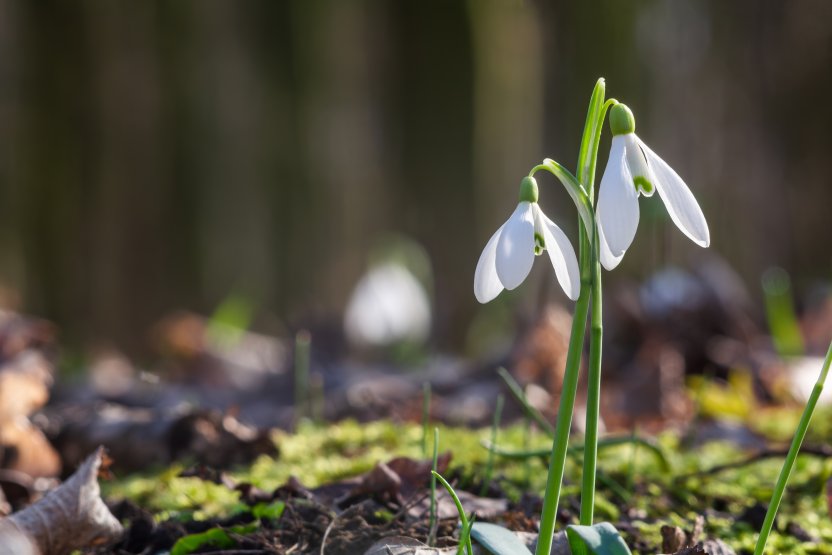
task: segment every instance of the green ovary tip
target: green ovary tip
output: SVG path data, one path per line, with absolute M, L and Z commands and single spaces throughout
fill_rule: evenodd
M 652 196 L 655 191 L 655 187 L 646 177 L 642 176 L 637 176 L 633 179 L 636 189 L 639 191 L 646 197 Z
M 633 133 L 635 132 L 635 119 L 630 109 L 624 104 L 620 103 L 615 105 L 610 109 L 609 118 L 611 133 L 615 136 Z
M 545 249 L 545 241 L 543 237 L 540 233 L 534 232 L 535 245 L 534 249 L 535 251 L 535 255 L 540 255 Z
M 526 176 L 521 181 L 519 195 L 519 200 L 522 202 L 530 202 L 534 203 L 538 201 L 539 195 L 538 185 L 533 177 Z

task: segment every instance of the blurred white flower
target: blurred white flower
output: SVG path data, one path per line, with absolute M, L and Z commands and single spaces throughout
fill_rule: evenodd
M 495 298 L 504 288 L 511 290 L 519 286 L 530 272 L 535 256 L 547 251 L 559 283 L 568 297 L 574 301 L 578 298 L 580 290 L 579 268 L 574 249 L 563 231 L 544 214 L 537 203 L 537 187 L 532 178 L 525 178 L 521 187 L 521 200 L 512 215 L 492 236 L 482 252 L 475 271 L 474 290 L 477 300 L 481 303 L 486 303 Z
M 639 220 L 638 195 L 651 196 L 657 191 L 673 221 L 682 232 L 701 247 L 708 247 L 710 242 L 708 226 L 700 207 L 688 187 L 675 171 L 657 155 L 634 133 L 635 125 L 631 112 L 622 103 L 611 108 L 610 123 L 613 134 L 611 152 L 600 185 L 596 214 L 600 243 L 601 264 L 608 270 L 615 268 L 623 257 L 633 240 Z
M 384 262 L 373 267 L 362 277 L 354 289 L 347 306 L 344 321 L 345 331 L 352 344 L 367 347 L 385 347 L 401 341 L 421 343 L 426 340 L 430 330 L 431 318 L 430 301 L 424 287 L 409 270 L 400 264 L 392 262 Z

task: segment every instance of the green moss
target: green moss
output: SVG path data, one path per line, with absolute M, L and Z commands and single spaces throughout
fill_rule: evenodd
M 160 473 L 147 475 L 136 475 L 114 482 L 106 482 L 102 484 L 104 496 L 112 498 L 127 498 L 155 513 L 160 520 L 181 514 L 188 518 L 199 520 L 228 513 L 233 510 L 239 510 L 238 494 L 224 486 L 194 478 L 179 478 L 182 466 L 174 465 Z
M 736 550 L 753 549 L 758 531 L 725 515 L 737 516 L 754 503 L 768 503 L 782 460 L 771 459 L 712 475 L 698 473 L 715 465 L 744 460 L 750 455 L 727 442 L 714 442 L 686 449 L 677 434 L 668 431 L 655 438 L 669 456 L 670 472 L 649 451 L 626 444 L 602 450 L 598 467 L 606 480 L 599 480 L 597 518 L 614 521 L 620 518 L 624 510 L 637 510 L 643 517 L 633 523 L 643 539 L 657 549 L 661 543 L 660 526 L 669 523 L 689 529 L 697 514 L 707 514 L 707 534 L 724 540 Z M 268 491 L 294 476 L 310 487 L 361 474 L 378 462 L 397 456 L 422 457 L 422 426 L 383 421 L 366 424 L 347 421 L 324 427 L 304 423 L 296 434 L 279 433 L 274 436 L 281 453 L 278 458 L 261 457 L 249 467 L 230 472 L 237 481 L 248 481 Z M 104 485 L 107 497 L 127 497 L 155 513 L 157 518 L 201 519 L 231 514 L 246 509 L 238 500 L 236 491 L 194 478 L 178 478 L 181 466 L 174 466 L 158 473 L 124 479 Z M 832 463 L 806 455 L 799 458 L 777 522 L 782 529 L 792 520 L 826 544 L 832 544 L 832 525 L 826 509 L 825 484 L 832 471 Z M 479 443 L 489 437 L 490 429 L 474 430 L 442 426 L 440 430 L 440 450 L 453 452 L 451 467 L 462 475 L 461 488 L 480 480 L 489 454 Z M 546 478 L 545 465 L 541 457 L 525 461 L 496 458 L 494 474 L 513 499 L 528 491 L 542 492 Z M 498 443 L 516 450 L 551 446 L 551 440 L 539 431 L 526 443 L 524 427 L 517 425 L 500 429 Z M 772 552 L 806 555 L 822 552 L 817 545 L 800 542 L 788 535 L 774 532 L 769 543 Z M 576 460 L 570 460 L 566 467 L 564 496 L 573 499 L 579 497 L 580 468 Z M 777 416 L 787 420 L 788 412 Z M 611 490 L 609 480 L 618 485 Z

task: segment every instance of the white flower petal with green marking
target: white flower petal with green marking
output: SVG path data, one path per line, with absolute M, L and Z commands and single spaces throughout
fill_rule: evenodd
M 634 132 L 613 136 L 610 156 L 601 181 L 596 212 L 596 218 L 599 234 L 601 263 L 608 270 L 615 268 L 620 262 L 633 240 L 639 219 L 638 196 L 650 196 L 657 190 L 672 220 L 686 236 L 702 247 L 709 247 L 710 237 L 707 223 L 701 209 L 691 191 L 675 171 L 657 155 Z
M 639 220 L 638 191 L 635 187 L 628 163 L 626 135 L 613 137 L 610 156 L 601 181 L 596 212 L 597 223 L 602 229 L 612 255 L 617 257 L 623 254 L 631 244 L 637 228 Z
M 476 267 L 474 279 L 474 293 L 479 303 L 486 303 L 492 300 L 504 289 L 513 289 L 520 285 L 529 274 L 536 254 L 542 254 L 543 250 L 547 251 L 559 283 L 569 298 L 576 301 L 580 292 L 580 274 L 576 254 L 569 240 L 560 228 L 546 217 L 536 202 L 521 201 L 507 221 L 491 237 L 483 250 Z
M 559 283 L 566 294 L 573 301 L 577 300 L 580 292 L 580 273 L 577 258 L 571 244 L 563 231 L 543 213 L 539 206 L 535 205 L 534 210 L 536 231 L 544 238 L 545 249 L 549 256 Z
M 639 139 L 639 143 L 647 157 L 647 159 L 656 178 L 655 186 L 671 218 L 680 230 L 694 242 L 705 249 L 710 243 L 709 229 L 703 213 L 691 191 L 677 173 L 645 144 Z
M 523 282 L 530 272 L 535 256 L 534 220 L 531 202 L 520 202 L 514 212 L 506 222 L 497 244 L 496 255 L 496 271 L 501 282 L 506 289 L 513 290 Z
M 501 226 L 492 236 L 489 240 L 480 257 L 475 271 L 474 290 L 476 298 L 479 302 L 484 304 L 496 298 L 504 288 L 498 277 L 496 269 L 496 253 L 498 240 L 505 226 Z

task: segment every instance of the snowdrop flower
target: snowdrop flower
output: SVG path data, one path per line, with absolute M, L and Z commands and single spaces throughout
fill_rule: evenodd
M 430 299 L 424 287 L 410 270 L 401 264 L 393 262 L 383 262 L 370 269 L 360 280 L 353 291 L 346 309 L 344 319 L 344 326 L 348 340 L 354 345 L 361 347 L 386 347 L 402 341 L 422 344 L 430 333 L 431 315 Z
M 521 183 L 519 204 L 507 221 L 492 236 L 486 245 L 477 264 L 474 280 L 474 292 L 479 303 L 486 303 L 493 299 L 504 289 L 513 290 L 523 282 L 530 272 L 535 256 L 547 252 L 561 286 L 568 297 L 574 301 L 578 298 L 580 290 L 579 268 L 574 249 L 563 231 L 544 214 L 538 204 L 538 187 L 533 177 L 525 177 Z
M 682 232 L 701 247 L 708 247 L 710 242 L 708 225 L 696 200 L 685 183 L 673 169 L 649 148 L 635 133 L 635 122 L 631 111 L 623 104 L 616 104 L 610 110 L 610 125 L 613 136 L 610 156 L 601 181 L 596 213 L 600 243 L 600 256 L 602 265 L 609 271 L 616 267 L 634 238 L 639 219 L 639 194 L 649 198 L 657 191 L 673 221 Z

